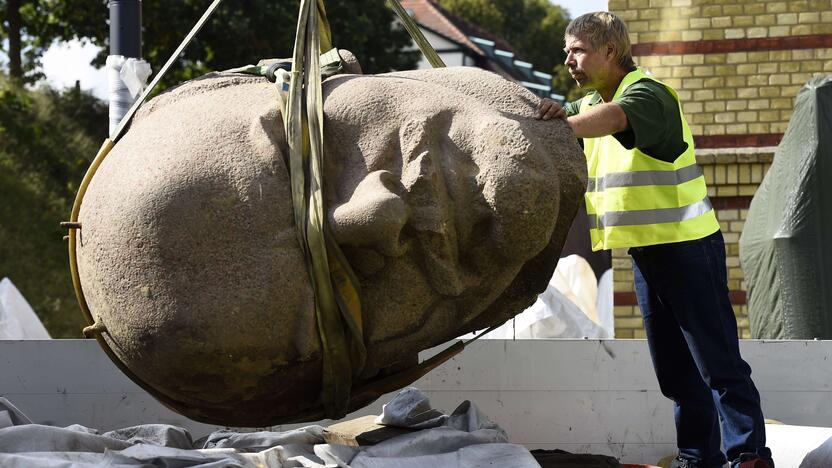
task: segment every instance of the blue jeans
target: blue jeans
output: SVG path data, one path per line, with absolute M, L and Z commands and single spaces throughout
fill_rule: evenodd
M 633 259 L 634 283 L 654 367 L 662 393 L 673 401 L 678 444 L 680 456 L 697 461 L 705 467 L 720 467 L 727 461 L 720 444 L 720 418 L 722 422 L 722 439 L 729 461 L 738 458 L 741 453 L 756 453 L 764 458 L 771 458 L 771 452 L 765 445 L 765 430 L 759 394 L 750 376 L 751 368 L 740 356 L 736 321 L 728 296 L 724 241 L 721 231 L 701 239 L 670 244 L 631 248 L 629 252 Z

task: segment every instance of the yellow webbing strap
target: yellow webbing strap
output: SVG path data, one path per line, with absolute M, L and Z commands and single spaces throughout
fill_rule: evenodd
M 327 418 L 338 419 L 346 415 L 349 406 L 353 377 L 363 369 L 366 353 L 364 345 L 360 301 L 356 282 L 350 268 L 326 227 L 326 219 L 323 204 L 323 110 L 320 53 L 331 49 L 331 35 L 322 0 L 301 0 L 285 122 L 289 153 L 289 163 L 295 219 L 299 242 L 303 250 L 315 296 L 315 309 L 322 350 L 322 371 L 321 400 Z
M 445 64 L 433 47 L 427 40 L 416 23 L 402 6 L 399 0 L 388 0 L 389 4 L 396 13 L 406 29 L 425 57 L 433 68 L 440 68 L 445 67 Z

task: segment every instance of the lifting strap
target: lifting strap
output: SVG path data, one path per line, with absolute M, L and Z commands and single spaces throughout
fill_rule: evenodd
M 469 344 L 496 327 L 492 327 L 467 342 L 457 342 L 440 353 L 412 368 L 390 375 L 384 375 L 368 381 L 357 380 L 366 360 L 366 350 L 364 345 L 359 284 L 343 253 L 336 243 L 326 223 L 323 195 L 323 141 L 322 60 L 327 74 L 333 73 L 332 40 L 323 0 L 301 0 L 287 102 L 280 101 L 289 149 L 288 162 L 297 234 L 315 295 L 315 309 L 323 356 L 320 407 L 295 416 L 298 422 L 324 418 L 338 419 L 383 395 L 412 383 L 460 352 Z M 174 62 L 208 20 L 223 0 L 214 0 L 144 92 L 127 113 L 111 137 L 105 140 L 82 181 L 71 212 L 70 221 L 61 225 L 69 229 L 69 246 L 70 268 L 76 297 L 89 325 L 84 335 L 95 336 L 104 351 L 123 373 L 169 408 L 176 410 L 180 404 L 140 379 L 116 356 L 103 336 L 107 332 L 105 324 L 96 322 L 87 305 L 79 277 L 76 252 L 77 232 L 82 228 L 77 221 L 84 194 L 97 169 L 122 135 L 129 122 Z M 444 63 L 398 0 L 387 0 L 432 67 L 445 67 Z M 239 72 L 266 74 L 267 69 L 262 67 L 246 67 Z M 329 51 L 323 58 L 322 51 Z

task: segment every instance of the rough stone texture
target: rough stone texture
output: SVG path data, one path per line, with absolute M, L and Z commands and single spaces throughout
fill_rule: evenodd
M 274 85 L 255 77 L 212 74 L 185 84 L 147 103 L 97 172 L 84 199 L 80 215 L 83 229 L 78 252 L 80 275 L 90 310 L 110 331 L 104 336 L 121 362 L 176 409 L 195 420 L 241 426 L 264 426 L 293 420 L 302 411 L 316 405 L 320 386 L 320 353 L 311 292 L 294 231 L 289 182 L 283 159 L 286 147 Z M 586 183 L 584 156 L 566 123 L 534 120 L 538 97 L 493 74 L 468 67 L 367 76 L 342 74 L 325 81 L 325 193 L 329 224 L 361 282 L 367 362 L 361 378 L 414 363 L 419 351 L 478 328 L 501 323 L 530 305 L 549 280 Z

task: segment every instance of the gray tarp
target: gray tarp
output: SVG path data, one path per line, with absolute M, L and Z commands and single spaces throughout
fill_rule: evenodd
M 240 433 L 220 430 L 194 442 L 186 429 L 165 425 L 144 425 L 103 433 L 78 425 L 62 428 L 34 424 L 4 398 L 0 398 L 0 466 L 7 468 L 81 468 L 105 466 L 114 468 L 144 466 L 173 468 L 186 467 L 214 468 L 225 467 L 260 467 L 273 468 L 296 467 L 398 468 L 498 466 L 505 468 L 537 468 L 541 467 L 524 447 L 509 443 L 506 433 L 483 415 L 469 402 L 464 402 L 449 416 L 431 408 L 426 397 L 415 388 L 403 389 L 386 407 L 378 422 L 387 425 L 421 429 L 392 438 L 369 447 L 353 447 L 327 444 L 324 439 L 325 429 L 318 425 L 281 433 L 273 432 Z
M 749 290 L 748 311 L 752 337 L 768 339 L 832 339 L 832 76 L 818 76 L 806 83 L 797 95 L 795 109 L 785 134 L 775 154 L 774 161 L 752 202 L 740 241 L 740 258 Z

